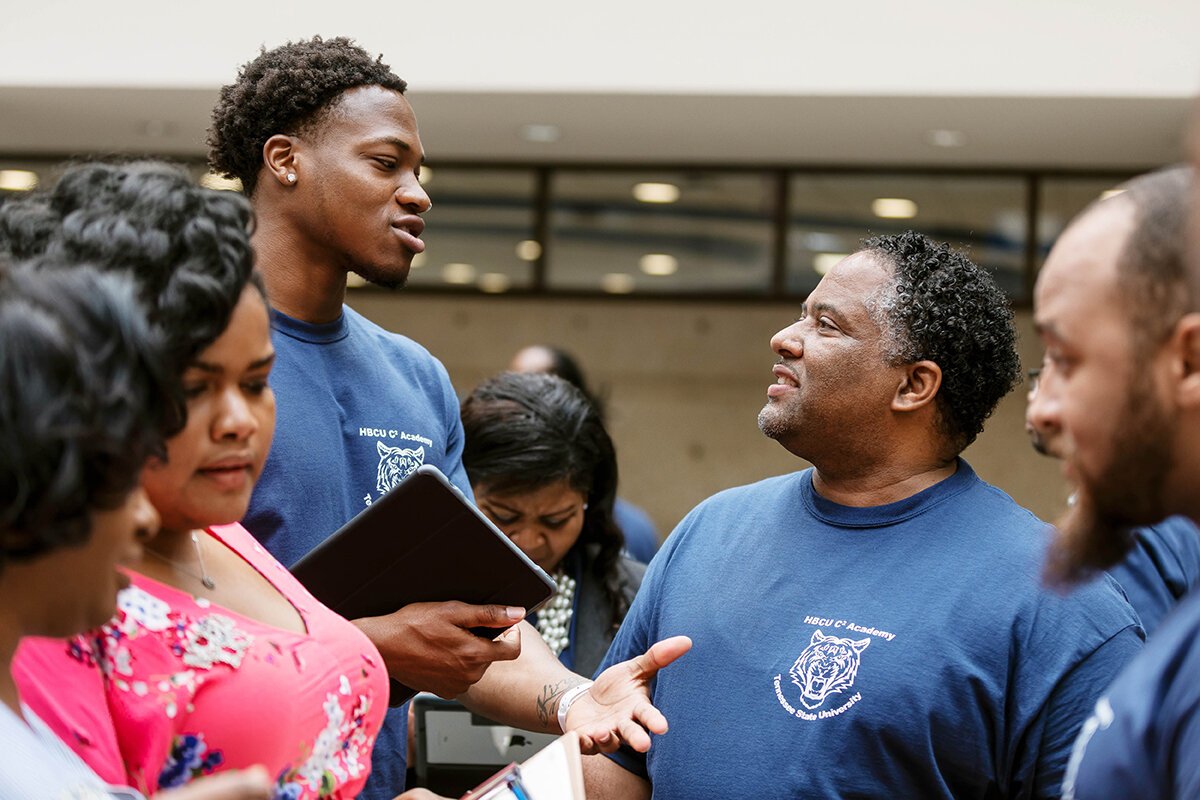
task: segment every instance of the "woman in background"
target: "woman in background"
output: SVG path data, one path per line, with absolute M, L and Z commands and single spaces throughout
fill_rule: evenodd
M 533 560 L 555 580 L 559 594 L 537 614 L 536 627 L 564 665 L 582 675 L 595 673 L 644 576 L 645 566 L 622 555 L 623 539 L 612 514 L 617 485 L 617 468 L 613 446 L 594 405 L 580 390 L 554 375 L 509 372 L 478 385 L 461 406 L 465 442 L 463 460 L 479 508 Z

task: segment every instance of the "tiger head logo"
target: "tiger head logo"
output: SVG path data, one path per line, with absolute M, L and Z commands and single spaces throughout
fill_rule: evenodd
M 855 641 L 850 639 L 824 635 L 819 628 L 813 634 L 809 644 L 789 670 L 792 682 L 802 690 L 801 703 L 810 710 L 818 708 L 833 694 L 840 693 L 853 685 L 860 662 L 860 655 L 871 642 L 870 638 Z
M 423 446 L 413 449 L 393 448 L 386 445 L 381 441 L 377 441 L 377 450 L 380 458 L 377 473 L 377 491 L 381 494 L 386 493 L 424 463 L 425 451 Z

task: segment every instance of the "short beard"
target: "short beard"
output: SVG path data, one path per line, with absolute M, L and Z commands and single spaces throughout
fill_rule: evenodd
M 1048 555 L 1044 576 L 1048 584 L 1066 588 L 1087 580 L 1121 562 L 1135 544 L 1133 528 L 1161 521 L 1168 514 L 1163 499 L 1163 485 L 1171 469 L 1171 435 L 1176 421 L 1158 402 L 1150 388 L 1140 385 L 1130 389 L 1120 418 L 1123 422 L 1111 444 L 1112 460 L 1101 474 L 1092 479 L 1080 476 L 1081 483 L 1074 504 L 1056 523 L 1058 533 Z
M 772 402 L 768 401 L 760 411 L 757 420 L 760 431 L 769 438 L 777 441 L 786 436 L 790 433 L 789 420 L 784 418 Z

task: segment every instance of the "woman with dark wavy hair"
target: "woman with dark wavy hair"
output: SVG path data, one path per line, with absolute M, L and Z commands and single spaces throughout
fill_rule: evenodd
M 182 171 L 155 162 L 122 165 L 92 164 L 71 169 L 46 197 L 7 202 L 0 210 L 0 244 L 24 255 L 84 261 L 133 277 L 144 313 L 166 344 L 170 391 L 186 418 L 165 444 L 165 457 L 152 458 L 140 478 L 161 520 L 160 532 L 129 565 L 131 584 L 119 594 L 117 615 L 97 629 L 68 643 L 42 640 L 24 645 L 13 670 L 32 707 L 102 778 L 150 792 L 188 785 L 200 776 L 255 764 L 265 765 L 274 780 L 274 797 L 289 800 L 356 798 L 370 773 L 370 755 L 387 703 L 386 671 L 377 650 L 355 626 L 319 603 L 239 525 L 270 447 L 276 408 L 268 378 L 275 358 L 264 291 L 253 269 L 250 208 L 243 196 L 200 188 Z
M 161 350 L 145 324 L 130 281 L 87 268 L 56 269 L 53 262 L 36 270 L 16 267 L 0 278 L 0 447 L 0 741 L 0 797 L 133 798 L 137 794 L 106 785 L 23 703 L 10 667 L 21 636 L 69 637 L 105 622 L 114 612 L 118 592 L 131 581 L 118 565 L 138 560 L 145 539 L 157 530 L 160 518 L 137 480 L 150 455 L 161 451 L 163 436 L 179 426 L 175 407 L 163 400 L 168 382 L 160 366 Z M 177 800 L 246 800 L 270 796 L 266 772 L 257 770 L 237 776 L 230 775 L 171 794 Z
M 617 485 L 617 466 L 612 442 L 595 407 L 580 390 L 554 375 L 506 372 L 483 383 L 464 400 L 461 411 L 465 435 L 463 461 L 479 508 L 558 584 L 558 595 L 537 616 L 536 625 L 546 642 L 566 666 L 581 674 L 592 674 L 601 661 L 642 580 L 646 566 L 622 555 L 624 540 L 612 514 Z

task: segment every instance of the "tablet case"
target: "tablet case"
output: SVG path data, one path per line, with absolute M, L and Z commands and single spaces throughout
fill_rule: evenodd
M 421 466 L 293 565 L 291 572 L 317 599 L 347 619 L 386 615 L 410 603 L 455 600 L 473 604 L 496 604 L 521 607 L 531 614 L 555 594 L 555 583 L 431 464 Z M 390 705 L 399 705 L 416 692 L 393 680 Z M 485 628 L 475 633 L 492 638 L 503 631 Z

